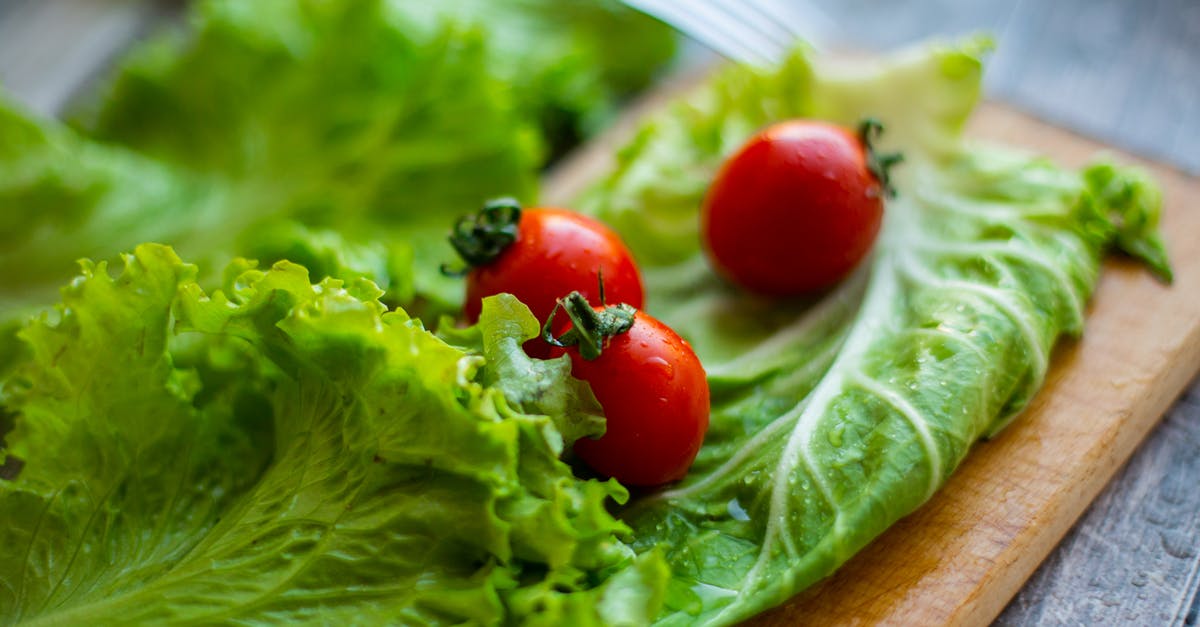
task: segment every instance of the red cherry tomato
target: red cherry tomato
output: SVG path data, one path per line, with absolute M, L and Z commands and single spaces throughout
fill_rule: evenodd
M 792 296 L 827 288 L 846 277 L 869 251 L 880 229 L 885 196 L 890 192 L 886 169 L 900 160 L 899 155 L 875 155 L 868 137 L 882 130 L 877 121 L 864 122 L 857 137 L 846 128 L 818 121 L 796 120 L 776 124 L 758 133 L 724 163 L 708 191 L 702 209 L 702 237 L 707 252 L 718 273 L 749 290 L 771 296 Z
M 483 297 L 501 293 L 511 293 L 529 307 L 539 322 L 547 319 L 559 296 L 578 290 L 593 304 L 600 304 L 599 284 L 601 271 L 607 298 L 613 302 L 623 302 L 639 308 L 643 306 L 644 290 L 640 274 L 631 253 L 615 232 L 594 219 L 568 210 L 553 208 L 520 209 L 510 198 L 488 203 L 483 212 L 500 205 L 515 212 L 516 223 L 515 240 L 511 237 L 491 255 L 483 255 L 479 260 L 466 259 L 473 266 L 467 276 L 464 314 L 469 324 L 478 321 Z M 499 216 L 498 222 L 503 223 L 509 217 Z M 461 224 L 452 239 L 462 232 Z M 478 219 L 469 228 L 478 228 Z
M 607 423 L 606 433 L 598 439 L 583 438 L 575 443 L 574 450 L 581 459 L 600 474 L 613 477 L 625 485 L 653 486 L 684 478 L 698 452 L 709 424 L 710 396 L 705 371 L 691 347 L 670 328 L 647 314 L 637 311 L 628 330 L 607 338 L 598 357 L 585 360 L 578 346 L 554 347 L 550 356 L 570 355 L 573 376 L 588 382 L 604 410 Z

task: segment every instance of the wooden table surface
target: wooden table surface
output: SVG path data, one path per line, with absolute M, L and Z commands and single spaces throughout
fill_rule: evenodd
M 850 46 L 885 49 L 931 36 L 986 30 L 995 33 L 998 46 L 987 70 L 989 95 L 1052 122 L 1196 175 L 1200 173 L 1200 0 L 1061 0 L 1057 2 L 978 0 L 821 0 L 815 2 L 838 21 L 837 40 Z M 1200 625 L 1200 383 L 1193 384 L 995 622 L 1000 625 Z M 35 110 L 51 115 L 131 40 L 168 18 L 176 2 L 142 3 L 127 0 L 0 0 L 0 84 Z

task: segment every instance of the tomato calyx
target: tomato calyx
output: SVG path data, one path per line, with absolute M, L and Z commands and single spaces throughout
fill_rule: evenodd
M 633 326 L 636 309 L 627 304 L 606 305 L 598 309 L 594 308 L 580 291 L 573 291 L 565 297 L 559 299 L 542 328 L 542 339 L 550 345 L 561 348 L 577 345 L 580 356 L 586 360 L 595 360 L 601 355 L 605 341 L 609 338 L 628 331 Z M 554 336 L 553 321 L 560 309 L 564 310 L 572 323 L 572 328 L 559 337 Z
M 489 264 L 493 261 L 517 240 L 518 230 L 522 209 L 518 201 L 510 197 L 505 197 L 487 201 L 478 213 L 464 216 L 457 221 L 448 239 L 450 243 L 465 263 L 465 268 L 453 269 L 447 264 L 441 265 L 441 272 L 445 275 L 455 277 L 463 277 L 473 268 Z
M 871 174 L 879 181 L 885 197 L 894 198 L 897 192 L 891 182 L 890 169 L 904 161 L 903 154 L 898 152 L 890 153 L 879 153 L 873 144 L 882 134 L 884 130 L 883 124 L 877 118 L 865 118 L 860 123 L 858 129 L 858 136 L 864 147 L 866 156 L 866 165 Z

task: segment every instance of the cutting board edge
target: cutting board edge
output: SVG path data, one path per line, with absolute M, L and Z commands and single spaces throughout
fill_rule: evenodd
M 1105 471 L 1091 474 L 1082 484 L 1083 490 L 1075 503 L 1066 508 L 1066 513 L 1057 518 L 1051 517 L 1052 524 L 1037 532 L 1033 526 L 1026 529 L 1035 536 L 1028 542 L 1031 550 L 1019 552 L 1017 559 L 997 574 L 995 585 L 1006 593 L 994 595 L 991 599 L 981 598 L 987 585 L 982 585 L 966 600 L 957 616 L 951 617 L 951 624 L 972 626 L 992 623 L 1084 514 L 1099 495 L 1118 473 L 1128 465 L 1130 459 L 1141 444 L 1160 423 L 1167 412 L 1186 391 L 1188 383 L 1200 375 L 1200 327 L 1188 341 L 1193 348 L 1190 362 L 1174 370 L 1173 380 L 1153 396 L 1152 404 L 1136 412 L 1130 411 L 1128 423 L 1135 425 L 1127 436 L 1118 438 L 1120 444 L 1109 457 L 1113 463 L 1100 465 Z

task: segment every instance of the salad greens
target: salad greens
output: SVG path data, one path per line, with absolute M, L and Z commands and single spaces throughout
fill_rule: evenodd
M 598 404 L 583 383 L 570 379 L 567 362 L 534 362 L 519 347 L 539 326 L 523 305 L 504 295 L 486 301 L 479 326 L 458 338 L 478 350 L 452 347 L 400 311 L 387 312 L 372 282 L 327 279 L 313 286 L 305 268 L 285 261 L 264 272 L 243 261 L 231 266 L 224 289 L 207 295 L 195 281 L 196 270 L 159 245 L 144 245 L 125 258 L 123 271 L 112 277 L 104 264 L 84 263 L 82 276 L 66 289 L 55 317 L 36 320 L 20 333 L 32 355 L 9 381 L 6 404 L 20 416 L 7 451 L 28 463 L 18 479 L 0 486 L 0 615 L 7 622 L 51 623 L 240 622 L 311 621 L 494 622 L 531 618 L 547 623 L 645 623 L 657 608 L 666 572 L 657 553 L 638 558 L 614 536 L 628 530 L 605 509 L 605 500 L 628 498 L 618 483 L 576 479 L 558 456 L 575 438 L 602 432 Z
M 298 0 L 259 2 L 208 0 L 194 9 L 190 32 L 166 37 L 136 51 L 120 68 L 105 100 L 78 121 L 80 126 L 99 137 L 131 145 L 167 160 L 223 171 L 258 173 L 263 166 L 295 170 L 332 148 L 343 161 L 371 150 L 390 166 L 429 167 L 473 157 L 482 160 L 503 145 L 487 142 L 490 136 L 511 133 L 517 123 L 473 118 L 480 111 L 493 116 L 478 98 L 492 99 L 492 109 L 517 108 L 520 122 L 534 121 L 542 132 L 530 140 L 563 147 L 599 129 L 620 98 L 644 86 L 674 53 L 675 41 L 668 27 L 613 0 L 587 0 L 566 5 L 552 0 L 443 0 L 425 3 L 400 0 Z M 394 143 L 399 157 L 389 158 L 387 145 Z M 465 141 L 472 132 L 485 134 L 477 141 Z M 414 175 L 405 185 L 422 182 Z M 433 141 L 441 132 L 448 141 Z
M 928 500 L 978 440 L 1005 427 L 1042 384 L 1056 338 L 1082 332 L 1085 304 L 1097 280 L 1101 257 L 1113 247 L 1138 257 L 1168 281 L 1171 274 L 1156 229 L 1160 200 L 1156 188 L 1140 174 L 1100 163 L 1079 173 L 1062 170 L 1042 159 L 965 142 L 960 132 L 978 97 L 984 39 L 949 47 L 936 45 L 849 70 L 824 67 L 800 54 L 775 71 L 731 70 L 694 99 L 648 124 L 620 156 L 617 171 L 593 190 L 585 206 L 623 233 L 646 273 L 648 310 L 689 339 L 708 368 L 714 410 L 705 446 L 684 482 L 634 503 L 624 514 L 638 551 L 665 550 L 672 575 L 664 622 L 728 624 L 779 603 L 828 574 L 898 519 Z M 699 245 L 697 212 L 707 184 L 724 158 L 755 130 L 779 118 L 816 117 L 849 125 L 872 114 L 888 125 L 884 149 L 903 149 L 906 163 L 895 171 L 900 196 L 888 204 L 882 233 L 867 267 L 815 303 L 778 304 L 755 301 L 723 284 L 707 269 Z
M 456 307 L 461 285 L 438 274 L 437 265 L 453 255 L 442 234 L 453 217 L 475 208 L 482 198 L 503 194 L 533 197 L 545 143 L 562 142 L 593 129 L 619 93 L 642 84 L 673 50 L 668 28 L 607 0 L 588 0 L 567 13 L 546 10 L 547 1 L 509 0 L 488 3 L 490 14 L 477 13 L 474 1 L 418 3 L 393 0 L 301 0 L 257 2 L 210 0 L 196 4 L 189 31 L 155 40 L 135 50 L 122 65 L 104 97 L 76 115 L 74 131 L 49 121 L 36 121 L 0 100 L 0 322 L 51 302 L 78 258 L 110 259 L 146 240 L 167 243 L 211 271 L 238 255 L 316 263 L 317 277 L 370 275 L 387 293 L 386 298 L 432 316 Z M 626 55 L 609 55 L 605 31 L 617 23 L 623 28 Z M 508 16 L 503 28 L 488 29 L 489 15 Z
M 568 360 L 531 360 L 520 345 L 539 330 L 527 307 L 504 295 L 487 300 L 478 326 L 428 332 L 423 324 L 459 297 L 435 277 L 446 219 L 493 193 L 531 193 L 539 160 L 537 137 L 561 108 L 586 128 L 607 91 L 642 79 L 621 61 L 605 66 L 615 42 L 544 25 L 537 0 L 509 1 L 534 43 L 489 40 L 486 30 L 456 22 L 496 4 L 457 0 L 434 12 L 404 3 L 300 0 L 292 3 L 206 1 L 190 38 L 154 43 L 128 62 L 104 103 L 68 129 L 0 105 L 0 513 L 0 623 L 270 622 L 631 624 L 732 623 L 778 603 L 827 574 L 938 489 L 976 440 L 1003 428 L 1039 389 L 1058 336 L 1079 334 L 1102 256 L 1116 249 L 1137 257 L 1166 279 L 1171 271 L 1156 233 L 1159 193 L 1140 173 L 1103 163 L 1074 173 L 1036 157 L 966 142 L 961 127 L 979 98 L 983 39 L 926 47 L 853 68 L 831 67 L 801 51 L 776 70 L 734 68 L 645 126 L 580 206 L 620 230 L 644 267 L 649 311 L 688 338 L 708 370 L 714 408 L 706 445 L 684 482 L 634 499 L 617 482 L 578 478 L 560 456 L 575 440 L 603 432 L 601 409 L 586 385 L 570 377 Z M 869 113 L 888 125 L 884 148 L 906 153 L 873 257 L 854 277 L 818 299 L 780 303 L 749 298 L 714 278 L 699 249 L 697 213 L 706 185 L 724 157 L 766 122 L 804 115 L 851 124 Z M 120 271 L 86 260 L 74 281 L 60 273 L 73 256 L 107 258 L 124 249 Z M 61 285 L 61 305 L 29 318 Z M 582 65 L 599 74 L 575 91 Z

